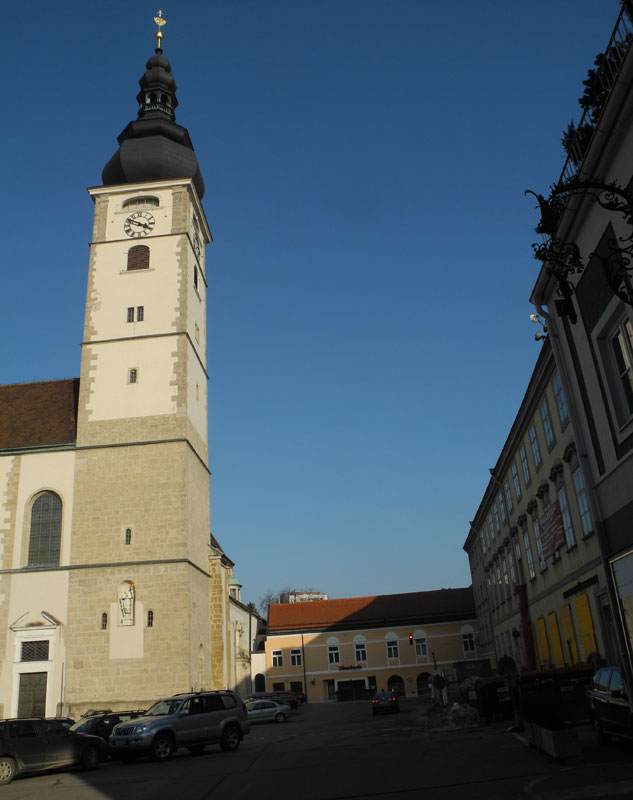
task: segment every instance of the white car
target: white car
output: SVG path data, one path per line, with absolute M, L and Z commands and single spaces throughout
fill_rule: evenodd
M 268 699 L 248 701 L 246 704 L 248 719 L 251 723 L 272 721 L 280 723 L 285 721 L 293 712 L 293 709 L 287 704 Z

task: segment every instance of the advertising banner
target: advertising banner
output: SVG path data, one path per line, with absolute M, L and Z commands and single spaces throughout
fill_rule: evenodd
M 543 555 L 546 560 L 552 556 L 555 551 L 565 543 L 565 536 L 562 518 L 558 498 L 546 510 L 539 519 L 538 523 L 541 543 L 543 551 Z

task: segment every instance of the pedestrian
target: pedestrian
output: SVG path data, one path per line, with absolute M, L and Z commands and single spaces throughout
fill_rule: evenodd
M 443 705 L 448 705 L 447 686 L 446 681 L 440 670 L 435 670 L 433 677 L 433 696 L 434 702 Z

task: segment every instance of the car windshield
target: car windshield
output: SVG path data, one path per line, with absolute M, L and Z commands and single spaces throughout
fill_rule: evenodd
M 82 732 L 86 733 L 90 732 L 93 728 L 95 723 L 95 718 L 79 720 L 70 727 L 70 730 L 77 732 Z
M 176 699 L 171 699 L 158 701 L 147 710 L 144 715 L 147 716 L 156 716 L 171 715 L 176 712 L 183 702 L 183 698 L 178 698 Z

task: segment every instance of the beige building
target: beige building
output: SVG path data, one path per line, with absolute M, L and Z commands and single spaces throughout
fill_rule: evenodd
M 614 649 L 612 618 L 599 542 L 589 500 L 589 491 L 581 467 L 567 399 L 549 341 L 545 338 L 522 403 L 494 469 L 491 469 L 487 486 L 464 546 L 469 558 L 483 654 L 495 661 L 508 654 L 518 666 L 529 669 L 569 665 L 585 661 L 594 653 L 605 655 Z
M 450 681 L 485 672 L 489 665 L 481 661 L 477 643 L 478 633 L 472 590 L 465 588 L 378 596 L 270 605 L 266 643 L 266 689 L 302 691 L 309 701 L 317 702 L 365 697 L 380 689 L 393 689 L 403 695 L 416 695 L 426 691 L 431 670 L 438 668 Z
M 585 78 L 582 115 L 565 133 L 567 158 L 560 176 L 552 175 L 553 184 L 548 198 L 538 197 L 542 212 L 538 232 L 542 235 L 534 250 L 542 263 L 530 300 L 545 323 L 572 412 L 578 458 L 591 494 L 592 510 L 607 576 L 608 602 L 616 622 L 617 646 L 607 656 L 626 669 L 629 686 L 633 685 L 633 431 L 633 197 L 631 190 L 633 163 L 633 6 L 629 1 L 622 4 L 610 40 L 596 43 L 603 50 Z
M 212 673 L 222 677 L 222 687 L 234 690 L 244 699 L 255 689 L 254 676 L 259 667 L 264 648 L 266 622 L 256 611 L 253 605 L 245 605 L 241 599 L 241 585 L 234 575 L 234 564 L 224 552 L 212 534 L 209 555 L 209 569 L 214 587 L 211 598 L 211 631 Z
M 229 590 L 224 601 L 209 545 L 210 518 L 207 431 L 206 270 L 205 245 L 212 240 L 201 202 L 205 187 L 187 130 L 175 123 L 176 89 L 170 66 L 159 47 L 140 80 L 138 117 L 118 136 L 119 148 L 103 170 L 103 185 L 89 189 L 94 205 L 80 379 L 0 387 L 0 715 L 78 713 L 89 707 L 146 706 L 156 697 L 184 690 L 225 687 L 230 679 L 218 637 L 230 627 Z

